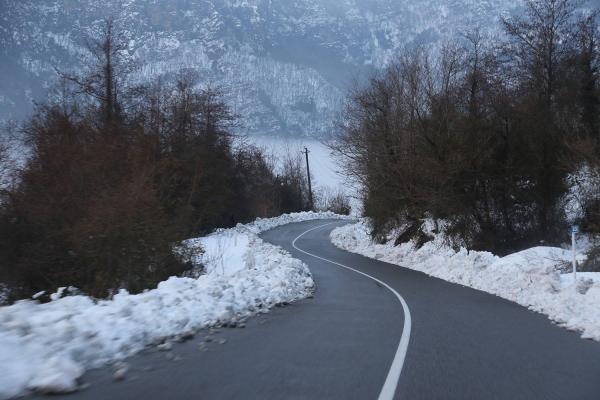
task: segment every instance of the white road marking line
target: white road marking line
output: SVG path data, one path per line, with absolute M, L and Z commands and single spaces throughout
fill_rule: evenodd
M 306 234 L 317 229 L 333 224 L 332 222 L 309 229 L 298 236 L 292 242 L 292 246 L 297 250 L 307 255 L 349 270 L 369 278 L 382 285 L 392 292 L 398 299 L 402 306 L 404 314 L 404 325 L 400 341 L 393 361 L 383 386 L 377 400 L 393 400 L 400 377 L 407 352 L 410 338 L 411 328 L 411 315 L 407 303 L 397 291 L 384 282 L 370 275 L 347 266 L 316 255 L 301 249 L 296 246 L 296 241 Z

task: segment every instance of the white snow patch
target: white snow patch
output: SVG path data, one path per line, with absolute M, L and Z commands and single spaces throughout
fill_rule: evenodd
M 35 300 L 23 300 L 9 306 L 0 307 L 0 397 L 7 398 L 32 390 L 55 393 L 72 391 L 78 389 L 78 380 L 86 369 L 121 360 L 149 346 L 163 343 L 166 339 L 206 327 L 243 318 L 267 310 L 278 303 L 294 301 L 308 296 L 313 292 L 314 282 L 306 265 L 278 247 L 263 242 L 258 236 L 260 232 L 288 223 L 316 219 L 342 218 L 331 213 L 297 213 L 269 219 L 259 219 L 250 224 L 219 231 L 205 238 L 189 240 L 189 244 L 199 241 L 205 247 L 205 254 L 195 256 L 206 265 L 206 273 L 196 279 L 179 277 L 173 277 L 159 284 L 157 288 L 134 296 L 123 289 L 110 300 L 98 300 L 80 295 L 63 297 L 65 287 L 52 295 L 49 303 L 41 304 Z
M 35 293 L 32 297 L 32 299 L 37 299 L 44 295 L 47 292 L 43 291 L 42 291 Z
M 432 276 L 487 292 L 515 302 L 532 310 L 546 315 L 559 325 L 568 329 L 580 331 L 583 338 L 600 340 L 600 273 L 579 273 L 575 283 L 572 274 L 561 274 L 559 266 L 571 263 L 571 252 L 560 248 L 548 247 L 536 247 L 500 258 L 488 252 L 472 251 L 462 248 L 457 252 L 446 245 L 441 235 L 436 235 L 434 240 L 415 250 L 414 243 L 405 243 L 395 247 L 393 240 L 385 244 L 376 244 L 370 239 L 368 221 L 363 220 L 358 223 L 337 228 L 331 234 L 332 242 L 339 248 L 411 269 L 420 271 Z

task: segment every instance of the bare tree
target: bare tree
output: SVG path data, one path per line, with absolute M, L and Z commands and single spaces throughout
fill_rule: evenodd
M 587 131 L 595 131 L 597 112 L 597 65 L 595 25 L 590 19 L 577 23 L 570 0 L 528 0 L 525 15 L 503 20 L 508 37 L 489 41 L 477 30 L 467 33 L 464 42 L 446 43 L 437 55 L 418 50 L 406 50 L 384 72 L 372 78 L 366 86 L 352 93 L 348 102 L 345 121 L 333 147 L 346 163 L 347 172 L 359 178 L 362 185 L 365 213 L 372 219 L 375 237 L 384 237 L 395 227 L 404 227 L 407 233 L 400 236 L 403 241 L 415 236 L 421 244 L 420 225 L 424 218 L 444 219 L 444 232 L 458 244 L 502 253 L 543 241 L 558 242 L 565 222 L 562 203 L 567 191 L 566 178 L 573 165 L 566 161 L 573 151 L 565 140 L 583 125 Z M 577 103 L 568 99 L 580 98 Z
M 528 120 L 521 121 L 520 126 L 524 147 L 530 149 L 532 156 L 527 160 L 522 160 L 528 165 L 529 178 L 536 182 L 536 188 L 532 193 L 536 198 L 536 212 L 541 236 L 547 240 L 555 234 L 556 221 L 560 218 L 559 201 L 565 190 L 565 168 L 556 161 L 565 157 L 564 139 L 569 135 L 568 128 L 569 103 L 561 102 L 561 94 L 568 90 L 569 80 L 569 60 L 574 43 L 574 2 L 570 0 L 527 0 L 525 16 L 502 20 L 509 39 L 506 48 L 512 60 L 506 67 L 513 67 L 518 76 L 516 80 L 520 96 L 524 99 L 522 112 L 528 113 Z
M 579 91 L 578 102 L 580 107 L 581 121 L 585 134 L 594 138 L 596 151 L 600 151 L 599 128 L 600 96 L 598 92 L 600 60 L 600 38 L 598 32 L 598 11 L 594 11 L 588 15 L 581 17 L 577 23 L 576 40 L 576 51 L 575 60 L 577 68 L 577 74 L 579 82 Z
M 9 149 L 7 144 L 0 137 L 0 193 L 3 189 L 5 187 L 9 172 L 10 168 L 9 160 Z
M 90 58 L 82 74 L 72 74 L 59 71 L 59 75 L 64 79 L 74 84 L 79 91 L 95 100 L 99 106 L 104 124 L 108 125 L 121 119 L 123 110 L 122 93 L 128 86 L 125 82 L 135 66 L 133 62 L 125 57 L 124 53 L 128 48 L 126 39 L 123 33 L 117 29 L 114 18 L 108 18 L 104 20 L 99 38 L 87 38 L 84 43 Z
M 573 35 L 573 30 L 574 2 L 570 0 L 525 0 L 525 15 L 521 17 L 505 18 L 502 21 L 506 31 L 512 39 L 508 44 L 508 50 L 512 53 L 519 72 L 527 75 L 530 81 L 529 89 L 538 92 L 549 111 L 554 103 L 557 89 L 557 84 L 561 78 L 563 60 L 568 57 Z

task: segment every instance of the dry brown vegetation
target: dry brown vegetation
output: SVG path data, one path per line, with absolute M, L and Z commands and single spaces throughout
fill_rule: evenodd
M 408 224 L 408 231 L 418 233 L 423 220 L 429 217 L 446 222 L 440 227 L 456 244 L 504 253 L 541 243 L 559 243 L 567 232 L 563 202 L 568 190 L 566 177 L 585 163 L 598 165 L 600 153 L 598 64 L 599 58 L 597 13 L 578 15 L 571 0 L 527 0 L 524 16 L 503 20 L 506 38 L 485 38 L 477 31 L 469 32 L 462 41 L 446 43 L 437 55 L 418 48 L 406 50 L 385 72 L 373 78 L 366 87 L 356 90 L 348 103 L 345 124 L 334 147 L 345 162 L 348 173 L 360 180 L 364 189 L 365 212 L 374 222 L 374 236 L 383 237 L 395 227 Z
M 260 149 L 248 145 L 234 150 L 231 129 L 234 120 L 218 89 L 198 89 L 198 78 L 186 71 L 146 86 L 127 86 L 127 75 L 130 69 L 121 57 L 122 43 L 111 21 L 107 21 L 103 38 L 88 43 L 94 61 L 81 76 L 64 74 L 60 94 L 53 102 L 39 107 L 35 115 L 23 125 L 22 132 L 31 154 L 24 166 L 12 176 L 14 184 L 2 192 L 0 203 L 0 281 L 10 285 L 12 300 L 44 290 L 51 292 L 62 286 L 74 286 L 93 296 L 105 297 L 122 288 L 135 292 L 147 289 L 169 276 L 180 274 L 190 267 L 173 255 L 173 245 L 185 238 L 261 217 L 275 216 L 283 212 L 305 210 L 309 205 L 299 165 L 291 163 L 278 174 Z

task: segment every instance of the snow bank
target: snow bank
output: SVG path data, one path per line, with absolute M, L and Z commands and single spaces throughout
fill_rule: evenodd
M 432 276 L 494 294 L 544 314 L 561 326 L 582 332 L 582 337 L 600 341 L 600 273 L 579 273 L 575 283 L 571 274 L 561 275 L 557 267 L 570 262 L 571 252 L 560 248 L 548 247 L 536 247 L 500 258 L 488 252 L 469 251 L 463 248 L 458 251 L 453 250 L 444 244 L 443 238 L 439 236 L 419 249 L 415 249 L 412 242 L 394 246 L 392 241 L 385 244 L 375 244 L 370 240 L 368 222 L 364 220 L 356 224 L 348 225 L 335 229 L 331 234 L 332 242 L 339 248 L 387 262 L 423 272 Z
M 85 296 L 55 297 L 53 302 L 42 304 L 35 300 L 25 300 L 0 309 L 0 399 L 22 394 L 27 390 L 51 392 L 69 392 L 78 388 L 78 379 L 86 369 L 123 359 L 150 345 L 156 345 L 179 335 L 186 335 L 201 328 L 237 320 L 267 310 L 278 303 L 295 301 L 311 295 L 314 284 L 307 266 L 281 249 L 264 242 L 258 237 L 258 233 L 280 225 L 306 220 L 338 217 L 330 213 L 297 213 L 270 219 L 260 219 L 250 224 L 219 231 L 207 237 L 188 241 L 189 246 L 200 243 L 205 249 L 205 253 L 195 257 L 206 266 L 206 273 L 196 279 L 173 277 L 159 284 L 157 288 L 134 296 L 122 290 L 110 300 L 96 300 Z
M 320 219 L 340 219 L 355 220 L 356 217 L 339 215 L 331 212 L 301 212 L 297 213 L 285 214 L 279 217 L 263 219 L 259 218 L 252 223 L 244 225 L 239 224 L 235 229 L 247 230 L 256 234 L 284 225 L 291 223 Z

